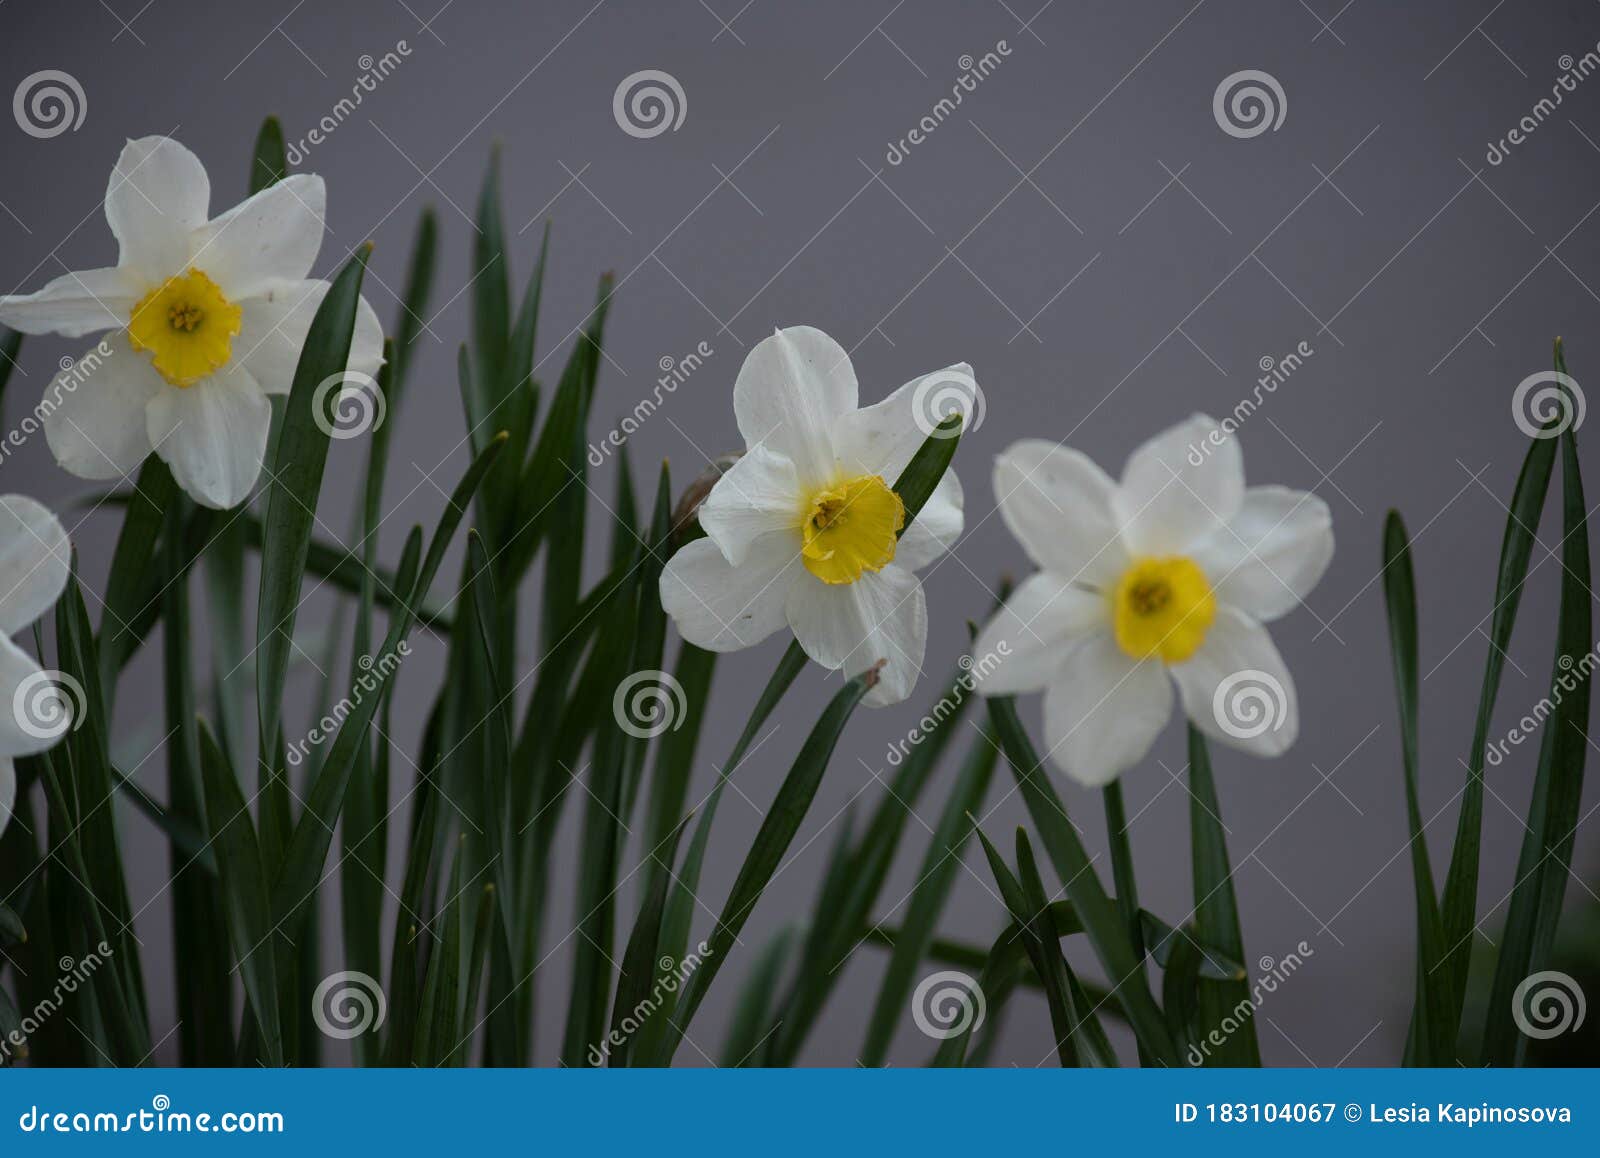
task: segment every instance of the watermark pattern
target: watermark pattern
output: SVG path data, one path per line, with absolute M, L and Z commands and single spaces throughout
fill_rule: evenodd
M 886 757 L 888 765 L 897 766 L 930 734 L 955 712 L 981 681 L 991 675 L 1013 651 L 1008 640 L 999 640 L 993 651 L 976 660 L 970 655 L 962 655 L 958 663 L 962 670 L 949 693 L 942 697 L 912 728 L 904 738 L 890 744 Z
M 75 960 L 69 956 L 62 956 L 57 964 L 61 974 L 50 993 L 42 998 L 20 1018 L 19 1022 L 0 1042 L 0 1056 L 7 1059 L 27 1056 L 27 1042 L 62 1006 L 67 998 L 76 993 L 113 954 L 113 949 L 107 942 L 101 941 L 81 959 Z
M 1237 739 L 1251 739 L 1282 728 L 1288 718 L 1288 697 L 1283 685 L 1273 674 L 1257 669 L 1245 669 L 1231 674 L 1219 682 L 1213 697 L 1213 715 L 1218 726 L 1228 735 Z
M 83 125 L 87 112 L 86 95 L 79 81 L 69 73 L 54 69 L 47 69 L 30 74 L 21 81 L 14 92 L 13 109 L 15 122 L 26 134 L 39 139 L 50 139 L 68 131 L 76 131 Z
M 312 750 L 328 740 L 351 714 L 371 695 L 379 692 L 411 651 L 410 643 L 401 639 L 393 652 L 386 652 L 375 660 L 371 655 L 363 655 L 357 662 L 362 672 L 353 682 L 351 694 L 342 698 L 300 740 L 286 747 L 286 760 L 292 766 L 298 766 Z
M 86 717 L 88 705 L 84 686 L 72 674 L 50 668 L 34 672 L 19 681 L 13 696 L 13 717 L 16 724 L 25 734 L 37 740 L 54 741 L 80 726 Z
M 349 1040 L 381 1028 L 386 1019 L 387 1009 L 386 997 L 378 981 L 364 972 L 348 970 L 333 973 L 321 981 L 314 992 L 312 1002 L 312 1019 L 323 1034 L 336 1040 Z
M 597 468 L 603 465 L 612 451 L 623 446 L 660 407 L 667 396 L 672 394 L 702 367 L 715 351 L 709 343 L 702 340 L 688 354 L 675 358 L 670 355 L 662 355 L 657 364 L 661 373 L 650 396 L 640 399 L 631 413 L 627 415 L 597 443 L 591 443 L 586 451 L 589 464 Z
M 1186 1059 L 1191 1066 L 1199 1066 L 1250 1020 L 1266 999 L 1304 965 L 1306 959 L 1316 955 L 1311 946 L 1302 939 L 1295 948 L 1280 959 L 1264 955 L 1257 963 L 1261 974 L 1252 984 L 1246 997 L 1240 1000 L 1218 1024 L 1190 1045 Z
M 1498 166 L 1508 158 L 1513 148 L 1525 142 L 1563 102 L 1565 95 L 1575 92 L 1579 84 L 1600 67 L 1600 43 L 1575 61 L 1572 55 L 1564 54 L 1557 61 L 1561 74 L 1551 88 L 1551 95 L 1540 99 L 1503 137 L 1488 144 L 1485 159 L 1490 166 Z
M 126 1113 L 54 1111 L 33 1104 L 19 1116 L 18 1127 L 25 1133 L 94 1134 L 285 1133 L 284 1114 L 274 1111 L 227 1111 L 223 1113 L 174 1111 L 169 1095 L 156 1094 L 150 1106 Z
M 11 429 L 0 443 L 0 464 L 10 454 L 24 446 L 31 437 L 42 429 L 44 421 L 60 407 L 65 396 L 76 392 L 112 354 L 112 349 L 103 338 L 94 348 L 80 358 L 62 357 L 59 364 L 60 371 L 32 409 Z
M 312 400 L 313 419 L 321 431 L 338 440 L 351 439 L 380 428 L 386 417 L 386 401 L 383 392 L 373 377 L 362 372 L 348 369 L 323 379 L 314 390 Z
M 613 97 L 613 115 L 618 127 L 633 138 L 650 139 L 668 131 L 676 132 L 684 122 L 687 109 L 685 92 L 676 77 L 661 70 L 647 69 L 630 74 L 618 84 Z
M 1309 341 L 1301 340 L 1292 350 L 1280 357 L 1264 354 L 1258 361 L 1258 367 L 1262 372 L 1250 394 L 1240 399 L 1231 410 L 1203 440 L 1189 445 L 1186 455 L 1190 464 L 1197 467 L 1202 465 L 1212 452 L 1223 445 L 1262 405 L 1268 395 L 1275 394 L 1278 388 L 1289 380 L 1315 352 Z
M 624 1045 L 664 1004 L 666 995 L 675 994 L 713 952 L 703 939 L 678 963 L 670 956 L 662 956 L 657 963 L 659 972 L 651 991 L 622 1016 L 600 1043 L 590 1045 L 586 1055 L 589 1064 L 595 1068 L 605 1065 L 616 1048 Z
M 981 82 L 991 75 L 1011 53 L 1008 41 L 1002 39 L 996 42 L 995 48 L 976 59 L 970 54 L 963 54 L 957 61 L 961 73 L 951 88 L 950 96 L 941 98 L 904 136 L 888 145 L 884 159 L 892 166 L 898 166 L 906 159 L 912 149 L 927 140 L 963 102 L 965 95 L 975 92 Z
M 660 670 L 651 669 L 632 673 L 620 682 L 613 697 L 613 713 L 617 724 L 626 733 L 636 738 L 647 739 L 681 727 L 688 710 L 687 695 L 681 684 L 671 674 Z
M 1582 390 L 1572 376 L 1551 370 L 1533 374 L 1522 380 L 1513 391 L 1511 408 L 1514 421 L 1523 433 L 1534 438 L 1552 438 L 1582 426 L 1586 413 L 1586 401 Z
M 912 996 L 912 1017 L 918 1029 L 927 1036 L 939 1040 L 948 1039 L 981 1028 L 986 1016 L 986 999 L 979 983 L 968 974 L 954 969 L 931 973 L 918 984 Z
M 1558 675 L 1553 678 L 1550 695 L 1543 697 L 1499 740 L 1489 742 L 1485 749 L 1485 760 L 1489 765 L 1498 767 L 1510 753 L 1512 747 L 1518 747 L 1537 731 L 1571 692 L 1576 691 L 1582 682 L 1588 679 L 1600 662 L 1600 643 L 1576 661 L 1569 655 L 1563 654 L 1557 658 Z
M 362 54 L 357 61 L 361 73 L 351 88 L 350 96 L 339 99 L 326 114 L 300 138 L 288 142 L 285 149 L 286 158 L 290 165 L 299 167 L 314 148 L 326 142 L 364 100 L 365 96 L 376 90 L 378 84 L 389 77 L 412 52 L 406 40 L 397 40 L 394 48 L 376 59 L 370 54 Z
M 1545 1040 L 1578 1030 L 1583 1025 L 1586 1015 L 1586 1000 L 1582 989 L 1574 978 L 1562 972 L 1550 970 L 1534 973 L 1519 983 L 1512 997 L 1512 1015 L 1518 1029 L 1529 1038 Z
M 947 369 L 926 376 L 913 391 L 912 400 L 913 420 L 920 431 L 927 437 L 951 438 L 978 428 L 984 420 L 986 409 L 985 397 L 972 374 L 957 369 Z M 953 415 L 963 416 L 961 425 L 949 431 L 939 430 L 940 424 Z
M 1286 116 L 1287 108 L 1286 94 L 1278 80 L 1270 74 L 1257 69 L 1247 69 L 1230 74 L 1218 84 L 1213 96 L 1213 115 L 1218 126 L 1231 137 L 1249 139 L 1280 128 Z

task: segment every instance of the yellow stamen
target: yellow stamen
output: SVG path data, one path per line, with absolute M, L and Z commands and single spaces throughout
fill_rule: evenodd
M 1191 658 L 1200 647 L 1215 616 L 1216 600 L 1200 566 L 1187 557 L 1136 559 L 1120 578 L 1112 592 L 1114 633 L 1119 647 L 1135 660 L 1158 657 L 1167 663 L 1178 663 Z
M 127 332 L 134 349 L 148 351 L 157 370 L 174 386 L 188 387 L 225 366 L 231 357 L 231 339 L 240 332 L 241 309 L 226 298 L 216 283 L 199 270 L 189 270 L 164 282 L 144 296 L 133 309 Z
M 846 584 L 858 580 L 864 571 L 879 571 L 894 559 L 898 533 L 905 524 L 905 508 L 901 498 L 877 475 L 848 478 L 814 493 L 803 509 L 803 562 L 806 568 L 826 584 Z

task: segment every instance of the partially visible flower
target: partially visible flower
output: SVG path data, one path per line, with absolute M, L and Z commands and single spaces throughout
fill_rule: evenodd
M 687 544 L 670 559 L 659 582 L 662 602 L 686 640 L 709 650 L 730 651 L 752 646 L 787 624 L 812 660 L 852 676 L 886 660 L 879 680 L 864 702 L 877 707 L 905 700 L 920 672 L 927 635 L 926 599 L 914 572 L 946 551 L 963 529 L 962 493 L 954 471 L 945 474 L 915 520 L 905 527 L 905 506 L 892 487 L 925 438 L 914 411 L 914 391 L 928 377 L 915 379 L 875 405 L 858 410 L 858 383 L 846 352 L 819 329 L 799 327 L 779 330 L 751 350 L 733 388 L 735 416 L 748 449 L 715 483 L 697 512 L 707 537 Z M 970 380 L 971 368 L 963 365 L 939 373 L 959 372 Z
M 1294 742 L 1299 722 L 1293 681 L 1263 624 L 1289 612 L 1313 590 L 1331 560 L 1334 544 L 1328 507 L 1314 495 L 1275 486 L 1245 488 L 1240 446 L 1232 434 L 1216 443 L 1217 422 L 1197 415 L 1146 442 L 1130 456 L 1118 484 L 1082 453 L 1040 440 L 1021 440 L 996 459 L 994 485 L 1002 517 L 1040 571 L 1021 584 L 982 632 L 973 654 L 992 654 L 1003 641 L 1011 653 L 979 687 L 988 696 L 1044 690 L 1045 733 L 1052 757 L 1072 778 L 1088 786 L 1104 786 L 1142 758 L 1171 714 L 1175 681 L 1187 716 L 1205 735 L 1256 755 L 1278 756 Z M 1195 465 L 1193 447 L 1209 450 Z
M 13 757 L 37 753 L 51 747 L 60 736 L 39 728 L 18 705 L 19 692 L 43 679 L 42 671 L 30 655 L 12 641 L 11 636 L 38 619 L 56 602 L 65 586 L 70 568 L 70 548 L 66 534 L 56 516 L 33 499 L 18 495 L 0 496 L 0 835 L 5 830 L 14 811 L 17 784 Z
M 209 220 L 210 183 L 198 157 L 173 139 L 153 136 L 127 142 L 112 173 L 105 199 L 106 218 L 121 247 L 118 266 L 64 274 L 33 295 L 0 297 L 0 322 L 27 333 L 58 333 L 71 338 L 113 329 L 103 343 L 57 377 L 46 392 L 43 418 L 48 444 L 61 467 L 85 479 L 114 479 L 132 474 L 152 449 L 167 463 L 179 484 L 199 503 L 216 508 L 234 507 L 249 495 L 263 464 L 271 412 L 267 395 L 287 393 L 311 322 L 329 283 L 308 277 L 321 244 L 325 207 L 325 185 L 318 175 L 292 175 Z M 382 329 L 368 302 L 360 302 L 348 369 L 371 374 L 381 362 Z

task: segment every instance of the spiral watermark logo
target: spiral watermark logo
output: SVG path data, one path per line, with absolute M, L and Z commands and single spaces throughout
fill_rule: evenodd
M 1530 437 L 1543 439 L 1556 437 L 1570 430 L 1577 431 L 1586 416 L 1586 399 L 1577 382 L 1569 375 L 1551 370 L 1530 375 L 1519 383 L 1512 395 L 1512 416 L 1519 429 Z
M 1280 128 L 1286 116 L 1287 102 L 1283 88 L 1276 78 L 1262 70 L 1248 69 L 1236 72 L 1224 78 L 1216 88 L 1213 99 L 1213 113 L 1217 124 L 1228 135 L 1241 139 L 1249 139 Z
M 913 421 L 924 436 L 946 438 L 979 428 L 984 420 L 986 409 L 984 394 L 969 371 L 961 369 L 948 369 L 926 376 L 915 389 L 912 398 Z M 961 425 L 953 430 L 941 430 L 939 425 L 953 415 L 961 415 Z
M 927 1037 L 943 1040 L 980 1028 L 986 1017 L 986 999 L 977 981 L 969 975 L 959 971 L 949 970 L 931 973 L 918 984 L 912 996 L 912 1013 L 915 1024 Z
M 669 673 L 653 669 L 632 673 L 617 685 L 613 700 L 613 713 L 619 727 L 634 738 L 649 739 L 680 727 L 688 710 L 687 696 L 681 684 Z
M 83 88 L 76 78 L 64 71 L 48 69 L 36 72 L 24 78 L 16 88 L 13 100 L 14 119 L 19 127 L 30 136 L 40 139 L 49 139 L 81 127 L 87 114 L 87 101 Z
M 1528 976 L 1517 986 L 1512 999 L 1512 1017 L 1519 1030 L 1528 1037 L 1542 1040 L 1577 1031 L 1583 1024 L 1586 1014 L 1585 995 L 1575 978 L 1558 971 L 1541 971 Z
M 371 376 L 355 370 L 346 370 L 326 378 L 315 388 L 312 399 L 313 417 L 318 427 L 332 438 L 342 440 L 354 438 L 379 428 L 386 418 L 386 402 L 382 390 Z
M 1228 735 L 1237 739 L 1251 739 L 1282 728 L 1288 717 L 1288 697 L 1283 684 L 1271 674 L 1257 669 L 1246 669 L 1229 675 L 1219 683 L 1213 697 L 1213 713 L 1218 726 Z
M 683 88 L 676 78 L 663 71 L 647 68 L 624 78 L 615 89 L 613 100 L 613 113 L 617 124 L 628 135 L 642 139 L 652 138 L 681 127 L 686 116 L 686 98 Z
M 84 688 L 80 681 L 68 673 L 53 669 L 34 672 L 20 681 L 13 695 L 13 716 L 18 727 L 29 736 L 41 740 L 54 741 L 80 726 L 87 714 L 87 700 Z
M 361 971 L 340 971 L 326 977 L 317 987 L 313 996 L 312 1017 L 317 1026 L 328 1038 L 348 1040 L 381 1028 L 386 1019 L 387 1005 L 385 994 L 376 979 Z

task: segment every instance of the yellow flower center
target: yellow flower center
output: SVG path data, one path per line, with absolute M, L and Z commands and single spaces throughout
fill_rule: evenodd
M 1119 647 L 1135 660 L 1158 657 L 1167 663 L 1178 663 L 1191 658 L 1200 647 L 1215 616 L 1216 600 L 1200 566 L 1187 557 L 1135 559 L 1112 589 L 1114 635 Z
M 170 279 L 148 293 L 134 306 L 127 331 L 133 348 L 149 352 L 156 368 L 173 386 L 189 387 L 227 364 L 231 355 L 231 339 L 241 331 L 241 309 L 225 297 L 219 287 L 205 273 L 192 269 Z
M 905 522 L 905 508 L 901 499 L 879 476 L 871 475 L 842 480 L 813 494 L 803 509 L 803 565 L 826 584 L 846 584 L 856 581 L 864 571 L 878 571 L 894 559 L 898 535 Z

